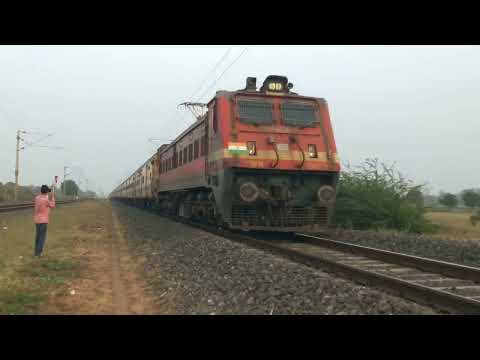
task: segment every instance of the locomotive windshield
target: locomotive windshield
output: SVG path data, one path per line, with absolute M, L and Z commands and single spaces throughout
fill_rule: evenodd
M 304 104 L 286 103 L 282 103 L 281 108 L 282 116 L 286 125 L 292 126 L 305 127 L 313 127 L 315 122 L 315 109 L 312 105 Z
M 238 108 L 240 119 L 243 122 L 253 124 L 272 124 L 273 120 L 273 108 L 272 104 L 268 102 L 252 101 L 240 100 L 242 101 L 238 101 Z

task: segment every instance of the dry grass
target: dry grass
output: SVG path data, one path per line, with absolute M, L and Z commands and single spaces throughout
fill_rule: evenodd
M 473 211 L 453 212 L 444 212 L 446 211 L 439 212 L 429 211 L 426 215 L 429 220 L 440 226 L 440 232 L 435 236 L 456 240 L 480 240 L 480 225 L 474 226 L 471 223 L 470 218 L 474 213 Z
M 48 313 L 54 312 L 49 304 L 56 303 L 61 303 L 64 298 L 69 297 L 73 280 L 77 280 L 87 265 L 85 253 L 89 251 L 93 252 L 96 247 L 102 246 L 102 231 L 101 224 L 104 223 L 109 210 L 99 202 L 90 201 L 77 204 L 64 205 L 52 211 L 43 258 L 38 259 L 33 258 L 34 228 L 31 210 L 0 214 L 0 314 L 31 314 L 42 313 L 42 309 L 47 308 Z

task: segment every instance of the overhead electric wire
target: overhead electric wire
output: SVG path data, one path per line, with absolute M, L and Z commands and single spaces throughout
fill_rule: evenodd
M 39 139 L 32 142 L 29 142 L 25 141 L 26 145 L 31 146 L 35 145 L 49 137 L 50 137 L 54 135 L 54 133 L 50 133 L 52 134 L 47 134 L 47 135 Z M 30 133 L 32 132 L 28 132 L 26 133 Z
M 235 48 L 233 44 L 222 56 L 217 62 L 213 68 L 213 69 L 208 72 L 207 75 L 200 85 L 188 98 L 190 101 L 193 97 L 195 95 L 203 88 L 210 76 L 228 56 L 233 48 Z M 177 108 L 174 120 L 179 118 L 178 106 Z M 180 119 L 182 123 L 185 118 L 185 114 L 180 115 Z
M 231 45 L 220 58 L 212 69 L 207 74 L 207 75 L 200 85 L 188 98 L 189 102 L 193 97 L 193 96 L 199 92 L 205 85 L 211 74 L 213 74 L 215 71 L 220 65 L 227 57 L 233 49 L 234 45 Z M 180 120 L 180 122 L 184 122 L 182 121 L 185 120 L 186 114 L 180 114 L 178 107 L 174 113 L 174 117 L 173 120 Z
M 231 67 L 241 58 L 248 48 L 248 46 L 244 48 L 244 49 L 230 64 L 220 75 L 202 95 L 198 98 L 197 102 L 200 102 L 203 98 L 216 84 Z
M 216 84 L 234 64 L 241 58 L 248 48 L 247 45 L 242 51 L 227 67 L 202 94 L 199 98 L 198 103 L 204 97 L 206 93 L 212 89 Z M 217 62 L 213 68 L 207 73 L 207 77 L 202 82 L 198 88 L 192 93 L 188 99 L 191 100 L 198 91 L 202 89 L 209 76 L 218 68 L 227 57 L 230 53 L 234 46 L 234 45 L 227 50 Z M 180 114 L 177 108 L 174 114 L 174 121 L 178 119 Z M 179 118 L 182 122 L 185 118 L 185 113 Z
M 197 94 L 199 90 L 201 90 L 204 85 L 207 81 L 209 77 L 218 67 L 222 62 L 228 55 L 230 53 L 234 46 L 231 46 L 224 54 L 219 60 L 211 71 L 207 73 L 206 77 L 205 78 L 202 82 L 200 86 L 190 95 L 188 99 L 190 100 L 194 97 L 193 96 Z

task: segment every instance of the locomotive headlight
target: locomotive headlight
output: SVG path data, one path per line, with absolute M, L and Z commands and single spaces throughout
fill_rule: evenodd
M 254 141 L 249 141 L 248 143 L 247 141 L 247 147 L 248 153 L 251 157 L 252 156 L 256 155 L 256 142 Z
M 259 190 L 257 186 L 254 183 L 250 182 L 246 182 L 241 185 L 239 189 L 239 194 L 241 199 L 246 202 L 252 202 L 256 200 L 258 198 L 259 194 Z
M 330 204 L 334 202 L 335 198 L 335 189 L 331 186 L 327 185 L 323 185 L 318 189 L 317 194 L 318 199 L 321 203 L 326 204 Z
M 268 88 L 269 90 L 274 91 L 281 91 L 283 89 L 283 85 L 281 83 L 277 83 L 271 82 L 273 83 L 269 83 Z
M 310 158 L 316 158 L 317 156 L 317 152 L 316 145 L 312 144 L 309 144 L 308 147 L 308 151 Z

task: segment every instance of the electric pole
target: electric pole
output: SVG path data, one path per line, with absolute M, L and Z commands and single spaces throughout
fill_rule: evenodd
M 55 149 L 63 149 L 63 147 L 55 147 L 43 145 L 36 145 L 41 141 L 53 135 L 54 134 L 48 134 L 39 140 L 34 141 L 33 143 L 27 141 L 21 137 L 21 134 L 27 134 L 27 132 L 22 130 L 17 130 L 16 141 L 16 154 L 15 175 L 15 179 L 14 198 L 15 202 L 18 198 L 19 178 L 19 169 L 20 151 L 25 149 L 27 147 L 35 147 Z M 21 146 L 20 143 L 22 141 L 26 142 L 24 146 Z M 29 134 L 33 132 L 28 132 Z
M 16 157 L 15 176 L 15 183 L 14 196 L 14 200 L 16 201 L 18 196 L 19 176 L 19 161 L 20 145 L 20 141 L 23 140 L 19 135 L 25 133 L 25 131 L 19 130 L 17 130 L 16 143 Z
M 66 183 L 66 179 L 67 175 L 68 175 L 66 171 L 68 167 L 66 166 L 64 166 L 64 172 L 63 183 L 63 187 L 62 191 L 65 196 L 67 195 L 67 191 L 66 188 L 67 184 Z

